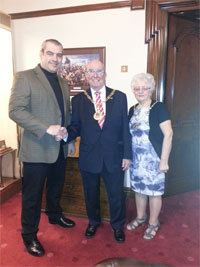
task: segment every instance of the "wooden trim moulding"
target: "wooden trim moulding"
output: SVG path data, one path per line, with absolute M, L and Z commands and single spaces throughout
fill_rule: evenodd
M 10 16 L 1 12 L 0 13 L 0 27 L 5 28 L 9 30 L 11 30 L 11 20 Z
M 36 17 L 48 16 L 66 14 L 83 12 L 96 11 L 110 9 L 129 7 L 133 10 L 138 9 L 144 9 L 144 0 L 130 0 L 128 1 L 123 1 L 106 3 L 96 4 L 85 5 L 77 6 L 62 8 L 44 10 L 32 11 L 28 12 L 16 13 L 11 13 L 10 15 L 12 20 L 19 19 L 31 18 Z
M 153 74 L 155 78 L 157 86 L 156 89 L 156 97 L 159 101 L 163 101 L 165 96 L 165 92 L 166 68 L 167 46 L 168 34 L 168 17 L 169 13 L 179 11 L 196 9 L 200 8 L 199 0 L 146 0 L 146 22 L 145 37 L 145 41 L 148 45 L 147 71 Z
M 166 11 L 171 12 L 170 8 L 171 9 L 184 8 L 190 7 L 191 9 L 191 6 L 197 6 L 198 2 L 197 0 L 175 0 L 171 1 L 161 0 L 154 0 L 162 10 L 168 10 Z
M 132 0 L 131 9 L 132 10 L 144 9 L 145 7 L 145 0 Z

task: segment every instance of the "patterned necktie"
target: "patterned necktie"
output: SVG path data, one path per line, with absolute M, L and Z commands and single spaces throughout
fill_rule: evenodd
M 105 117 L 105 116 L 102 103 L 101 99 L 100 94 L 99 92 L 94 93 L 96 94 L 96 106 L 97 112 L 101 114 L 101 116 L 99 120 L 98 121 L 100 128 L 102 129 L 104 123 Z

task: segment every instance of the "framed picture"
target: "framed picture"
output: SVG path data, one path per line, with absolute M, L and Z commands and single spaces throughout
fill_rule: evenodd
M 70 90 L 70 95 L 73 96 L 80 92 L 81 92 L 89 87 L 89 85 L 85 77 L 85 72 L 87 63 L 92 60 L 98 60 L 102 61 L 105 66 L 105 47 L 89 47 L 87 48 L 74 48 L 64 49 L 63 53 L 63 55 L 64 53 L 62 66 L 58 73 L 61 77 L 67 80 Z

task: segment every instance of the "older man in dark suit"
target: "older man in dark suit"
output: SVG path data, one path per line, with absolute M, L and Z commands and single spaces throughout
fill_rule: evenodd
M 129 167 L 131 156 L 131 137 L 129 131 L 127 113 L 127 102 L 126 95 L 120 91 L 111 89 L 104 85 L 106 76 L 104 66 L 100 61 L 94 60 L 87 64 L 86 76 L 91 88 L 79 94 L 72 99 L 72 118 L 70 126 L 67 128 L 68 132 L 68 142 L 77 136 L 81 137 L 79 153 L 79 164 L 82 176 L 85 198 L 87 214 L 89 219 L 89 224 L 84 235 L 89 238 L 94 236 L 101 221 L 100 214 L 100 208 L 99 197 L 100 199 L 99 177 L 102 176 L 108 195 L 110 207 L 110 223 L 114 231 L 114 237 L 117 242 L 123 242 L 125 238 L 123 227 L 125 220 L 125 208 L 123 187 L 124 179 L 124 171 Z
M 22 234 L 23 240 L 28 252 L 34 256 L 43 256 L 44 250 L 37 238 L 38 227 L 40 218 L 41 202 L 44 183 L 46 177 L 46 208 L 45 210 L 51 224 L 57 224 L 63 227 L 71 227 L 76 226 L 74 222 L 64 217 L 59 203 L 64 182 L 65 176 L 66 157 L 69 151 L 73 152 L 74 149 L 72 144 L 68 145 L 63 145 L 63 141 L 59 142 L 55 141 L 55 136 L 62 133 L 62 129 L 64 131 L 70 120 L 70 105 L 69 92 L 66 81 L 57 76 L 57 71 L 62 64 L 63 48 L 60 42 L 54 39 L 50 39 L 43 42 L 40 54 L 40 64 L 34 69 L 29 70 L 17 73 L 15 77 L 12 89 L 9 106 L 9 117 L 13 120 L 24 130 L 20 142 L 19 157 L 23 164 L 22 203 Z

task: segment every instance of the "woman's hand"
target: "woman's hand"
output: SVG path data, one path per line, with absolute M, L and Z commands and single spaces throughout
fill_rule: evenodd
M 131 161 L 128 159 L 123 159 L 122 162 L 122 170 L 124 171 L 129 168 Z
M 161 159 L 159 165 L 159 173 L 167 173 L 167 172 L 169 169 L 168 161 L 164 159 Z
M 172 145 L 172 141 L 173 131 L 171 126 L 171 122 L 172 121 L 168 120 L 166 121 L 165 121 L 160 124 L 160 128 L 162 132 L 164 137 L 163 140 L 161 156 L 161 158 L 159 166 L 159 172 L 162 173 L 166 173 L 169 169 L 168 161 Z

